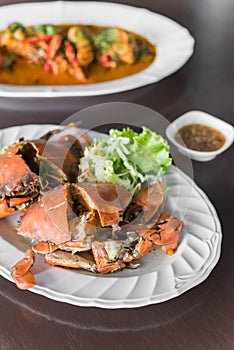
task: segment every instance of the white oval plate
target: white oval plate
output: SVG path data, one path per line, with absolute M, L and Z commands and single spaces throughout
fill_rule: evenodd
M 83 96 L 100 95 L 120 92 L 129 90 L 154 83 L 166 77 L 181 68 L 193 53 L 194 40 L 187 30 L 172 20 L 156 13 L 151 12 L 145 9 L 128 6 L 120 4 L 100 2 L 69 2 L 58 1 L 54 2 L 32 3 L 10 5 L 1 7 L 1 18 L 0 29 L 4 29 L 12 22 L 21 22 L 25 25 L 33 25 L 43 23 L 59 24 L 64 23 L 77 23 L 92 24 L 108 26 L 117 26 L 135 32 L 144 36 L 157 47 L 157 55 L 155 60 L 146 70 L 128 77 L 107 82 L 94 84 L 65 86 L 23 86 L 0 84 L 0 96 L 13 97 L 48 97 L 71 96 Z
M 61 302 L 82 306 L 93 306 L 105 308 L 127 308 L 138 307 L 162 302 L 180 295 L 205 280 L 218 261 L 221 249 L 221 226 L 214 207 L 201 189 L 186 175 L 172 165 L 166 177 L 167 184 L 171 189 L 167 195 L 166 206 L 162 212 L 168 211 L 182 218 L 184 223 L 179 246 L 175 254 L 170 257 L 157 250 L 140 259 L 141 267 L 136 270 L 125 270 L 104 276 L 95 275 L 85 272 L 52 267 L 44 262 L 39 255 L 32 270 L 38 283 L 31 291 Z M 12 266 L 23 257 L 24 251 L 29 247 L 29 240 L 17 235 L 14 227 L 16 223 L 17 215 L 0 220 L 0 275 L 11 281 L 10 271 Z M 20 137 L 35 138 L 56 127 L 55 125 L 24 125 L 1 130 L 0 135 L 1 147 L 11 144 Z

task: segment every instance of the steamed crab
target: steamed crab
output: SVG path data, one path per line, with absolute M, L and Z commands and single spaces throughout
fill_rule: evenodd
M 59 130 L 52 131 L 37 140 L 31 141 L 23 140 L 4 150 L 0 156 L 0 165 L 6 170 L 0 174 L 1 191 L 0 208 L 0 217 L 4 217 L 17 211 L 21 211 L 20 223 L 17 228 L 18 234 L 36 240 L 36 244 L 26 250 L 24 257 L 12 267 L 12 276 L 18 287 L 22 289 L 27 289 L 35 286 L 35 279 L 30 270 L 35 261 L 36 254 L 44 254 L 44 261 L 51 265 L 72 268 L 84 269 L 91 272 L 103 274 L 120 270 L 126 267 L 133 268 L 139 266 L 133 262 L 148 253 L 154 244 L 160 246 L 167 255 L 172 255 L 176 249 L 179 241 L 182 224 L 181 220 L 168 214 L 159 215 L 165 194 L 163 182 L 155 183 L 140 190 L 135 196 L 122 186 L 106 183 L 77 182 L 78 165 L 83 153 L 82 145 L 77 138 L 69 134 L 69 127 L 66 135 L 61 135 Z M 78 131 L 78 135 L 89 145 L 90 141 Z
M 36 140 L 20 140 L 11 146 L 2 150 L 0 157 L 0 218 L 7 216 L 19 210 L 23 210 L 39 196 L 41 187 L 45 191 L 67 181 L 75 181 L 78 173 L 79 158 L 83 156 L 83 149 L 78 139 L 70 134 L 60 135 L 60 130 L 55 130 L 47 134 Z M 57 139 L 49 141 L 50 137 L 58 133 Z
M 24 258 L 15 265 L 12 270 L 12 276 L 19 288 L 24 289 L 32 287 L 35 283 L 34 277 L 30 271 L 35 259 L 36 254 L 43 254 L 46 262 L 52 265 L 74 268 L 79 268 L 98 273 L 106 273 L 120 270 L 128 266 L 135 267 L 131 263 L 147 253 L 152 248 L 153 244 L 160 245 L 167 254 L 172 255 L 178 244 L 182 224 L 180 220 L 167 214 L 163 214 L 155 221 L 155 216 L 164 198 L 163 183 L 155 184 L 150 188 L 140 191 L 136 198 L 132 201 L 132 194 L 122 187 L 111 184 L 87 183 L 61 185 L 41 195 L 36 203 L 32 204 L 22 218 L 18 230 L 18 234 L 40 240 L 41 241 L 26 251 Z M 135 209 L 136 205 L 138 210 L 131 210 L 132 222 L 120 221 L 120 217 L 126 213 L 125 218 L 130 220 L 130 215 L 126 207 L 131 208 L 131 204 Z M 112 198 L 115 192 L 119 193 L 117 200 Z M 148 201 L 144 200 L 148 191 Z M 40 216 L 40 221 L 32 219 Z M 146 217 L 148 221 L 146 225 L 145 221 Z

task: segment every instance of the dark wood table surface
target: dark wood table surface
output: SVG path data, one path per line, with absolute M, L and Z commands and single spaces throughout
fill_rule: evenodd
M 222 252 L 220 260 L 208 278 L 201 284 L 180 296 L 164 303 L 133 309 L 109 310 L 97 308 L 78 307 L 54 301 L 27 291 L 23 292 L 17 289 L 14 284 L 0 277 L 0 350 L 33 349 L 130 349 L 152 349 L 169 350 L 173 349 L 214 350 L 218 349 L 229 350 L 234 349 L 234 287 L 233 248 L 234 244 L 233 195 L 234 186 L 233 173 L 234 166 L 233 146 L 223 154 L 212 161 L 205 163 L 193 162 L 195 181 L 207 194 L 215 206 L 221 221 L 223 231 Z M 233 81 L 234 43 L 234 1 L 182 0 L 178 1 L 170 0 L 126 0 L 127 4 L 146 8 L 172 18 L 190 30 L 196 41 L 194 55 L 184 67 L 171 76 L 158 83 L 131 91 L 117 94 L 86 98 L 34 99 L 13 99 L 0 97 L 0 127 L 31 123 L 60 123 L 71 114 L 85 107 L 99 103 L 118 101 L 131 102 L 147 106 L 159 112 L 170 121 L 187 110 L 200 109 L 215 115 L 230 123 L 233 123 L 234 89 Z M 0 4 L 10 3 L 1 0 Z

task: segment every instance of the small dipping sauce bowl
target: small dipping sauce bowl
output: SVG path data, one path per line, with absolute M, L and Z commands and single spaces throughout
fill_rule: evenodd
M 222 120 L 205 112 L 197 110 L 186 112 L 186 113 L 176 119 L 167 127 L 166 132 L 167 137 L 169 141 L 173 143 L 182 154 L 187 156 L 194 160 L 201 161 L 208 161 L 214 159 L 218 155 L 223 152 L 229 147 L 231 146 L 234 140 L 234 130 L 233 126 Z M 224 136 L 225 140 L 222 146 L 216 150 L 212 151 L 200 151 L 191 149 L 182 144 L 176 140 L 175 136 L 178 131 L 182 128 L 186 126 L 193 124 L 199 124 L 210 127 L 220 132 Z

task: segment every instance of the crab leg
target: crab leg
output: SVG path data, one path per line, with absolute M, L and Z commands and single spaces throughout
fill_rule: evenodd
M 75 252 L 87 251 L 91 250 L 91 246 L 92 242 L 91 236 L 88 236 L 83 239 L 84 240 L 78 241 L 71 241 L 64 243 L 58 245 L 58 248 L 64 251 L 70 252 L 73 254 L 77 253 Z
M 152 242 L 143 238 L 138 238 L 136 241 L 132 242 L 128 239 L 124 241 L 109 240 L 101 242 L 95 240 L 92 244 L 92 250 L 97 267 L 98 272 L 105 274 L 111 272 L 117 271 L 125 268 L 127 263 L 131 263 L 133 260 L 138 259 L 148 253 L 151 248 L 153 244 Z
M 18 288 L 23 290 L 31 288 L 36 284 L 35 278 L 34 277 L 30 270 L 30 269 L 33 265 L 35 260 L 35 253 L 47 254 L 48 252 L 52 251 L 58 247 L 54 244 L 50 242 L 41 242 L 30 248 L 26 250 L 24 258 L 14 265 L 12 269 L 11 275 L 15 282 Z
M 48 241 L 46 242 L 42 241 L 32 247 L 32 250 L 36 253 L 44 255 L 48 253 L 54 252 L 54 251 L 58 249 L 58 247 L 57 245 L 53 243 Z
M 96 272 L 96 266 L 94 261 L 85 258 L 75 254 L 78 251 L 87 251 L 91 249 L 91 243 L 87 239 L 82 246 L 82 242 L 72 241 L 67 242 L 63 244 L 57 245 L 55 243 L 48 241 L 42 241 L 27 250 L 26 250 L 24 258 L 14 265 L 12 269 L 11 275 L 15 282 L 18 288 L 23 289 L 28 289 L 33 287 L 36 283 L 35 279 L 33 275 L 30 271 L 30 269 L 33 265 L 35 260 L 35 253 L 45 255 L 45 261 L 51 265 L 63 266 L 64 267 L 79 268 L 94 272 Z M 62 249 L 72 251 L 71 253 L 66 252 L 58 249 Z
M 94 262 L 85 258 L 81 257 L 80 255 L 74 254 L 59 250 L 55 251 L 57 252 L 50 253 L 45 255 L 45 261 L 49 264 L 53 266 L 58 266 L 74 268 L 79 268 L 94 272 L 96 272 L 96 266 Z

